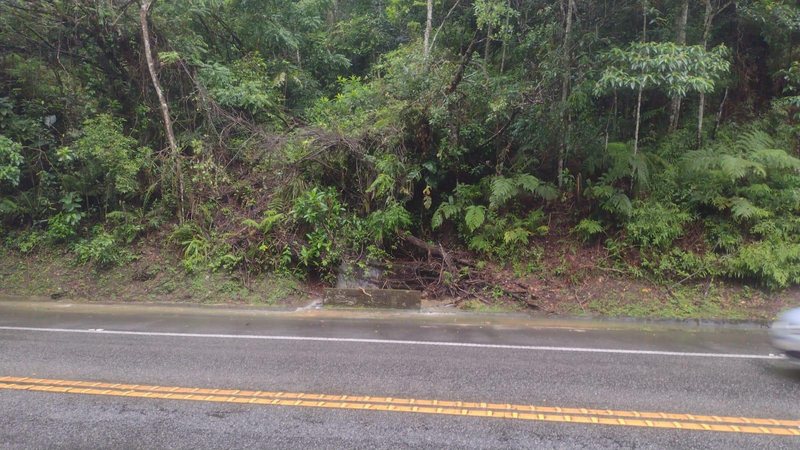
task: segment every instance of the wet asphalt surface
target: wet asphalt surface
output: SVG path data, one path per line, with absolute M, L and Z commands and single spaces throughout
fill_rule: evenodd
M 736 329 L 534 320 L 524 318 L 438 315 L 322 313 L 277 314 L 263 311 L 0 302 L 0 327 L 19 327 L 146 332 L 332 338 L 328 341 L 234 339 L 229 337 L 95 334 L 0 329 L 0 376 L 30 377 L 175 386 L 400 397 L 572 407 L 792 419 L 800 419 L 800 372 L 781 360 L 759 358 L 772 353 L 764 328 Z M 297 407 L 213 403 L 0 390 L 0 448 L 8 448 L 670 448 L 800 448 L 800 437 L 790 437 L 540 422 L 373 411 L 332 410 Z M 342 341 L 335 339 L 367 339 L 453 342 L 597 349 L 645 350 L 736 355 L 740 358 L 457 347 Z

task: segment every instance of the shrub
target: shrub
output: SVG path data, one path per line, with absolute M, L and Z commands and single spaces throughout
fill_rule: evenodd
M 136 176 L 150 159 L 150 149 L 137 146 L 137 140 L 123 134 L 122 123 L 108 114 L 101 114 L 85 121 L 80 132 L 80 137 L 69 146 L 60 148 L 57 153 L 60 160 L 74 175 L 64 177 L 61 182 L 66 190 L 80 192 L 84 195 L 97 198 L 107 207 L 116 201 L 116 197 L 133 195 L 140 187 Z
M 79 224 L 85 215 L 81 210 L 81 198 L 75 193 L 71 192 L 64 195 L 61 200 L 62 207 L 62 211 L 49 218 L 46 233 L 49 240 L 55 243 L 63 242 L 71 239 L 77 235 Z
M 73 252 L 76 254 L 78 262 L 82 264 L 92 263 L 97 267 L 102 269 L 120 265 L 131 261 L 135 259 L 132 253 L 117 242 L 113 235 L 100 228 L 95 230 L 94 236 L 76 243 L 73 247 Z
M 649 202 L 635 202 L 630 220 L 625 224 L 626 238 L 627 242 L 641 248 L 664 249 L 671 245 L 673 241 L 684 234 L 684 225 L 692 219 L 691 215 L 672 204 L 665 204 L 655 201 Z
M 588 241 L 601 234 L 605 232 L 605 228 L 602 223 L 596 220 L 590 219 L 583 219 L 573 228 L 573 232 L 580 236 L 584 241 Z
M 748 244 L 744 246 L 733 256 L 728 259 L 725 267 L 727 275 L 742 279 L 755 279 L 771 289 L 784 288 L 792 284 L 800 284 L 800 244 L 794 243 L 765 241 Z
M 20 171 L 20 167 L 23 163 L 24 159 L 21 153 L 21 145 L 0 134 L 0 188 L 4 183 L 12 187 L 16 187 L 19 183 Z
M 206 271 L 216 272 L 221 270 L 232 271 L 242 262 L 243 256 L 235 251 L 225 239 L 225 236 L 219 236 L 213 233 L 207 233 L 194 223 L 186 223 L 176 227 L 168 239 L 171 243 L 178 244 L 183 250 L 182 264 L 187 272 L 192 273 Z

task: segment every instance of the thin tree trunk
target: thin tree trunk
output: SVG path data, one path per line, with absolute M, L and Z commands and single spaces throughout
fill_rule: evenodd
M 506 58 L 507 48 L 507 44 L 506 40 L 503 40 L 502 45 L 501 61 L 500 68 L 500 74 L 504 73 L 505 62 Z
M 634 156 L 637 155 L 639 147 L 639 142 L 640 128 L 641 116 L 642 94 L 643 96 L 644 82 L 639 87 L 638 93 L 636 114 L 635 123 L 635 129 L 634 150 L 633 152 Z
M 483 62 L 483 68 L 484 74 L 488 82 L 488 63 L 490 52 L 491 42 L 491 38 L 493 30 L 491 23 L 487 26 L 487 32 L 485 42 Z
M 697 143 L 696 142 L 697 149 L 701 147 L 703 143 L 703 128 L 704 116 L 705 102 L 706 98 L 704 93 L 700 93 L 699 100 L 698 112 L 697 133 L 696 137 Z
M 643 15 L 642 38 L 642 42 L 647 42 L 647 22 L 648 21 L 647 14 L 647 9 L 649 5 L 648 0 L 642 0 Z
M 558 183 L 559 187 L 563 187 L 563 174 L 566 157 L 569 151 L 569 115 L 567 109 L 567 103 L 569 96 L 571 76 L 571 39 L 573 23 L 573 15 L 575 8 L 575 0 L 568 0 L 565 11 L 565 23 L 562 56 L 562 67 L 563 75 L 562 80 L 561 107 L 562 139 L 558 161 Z
M 328 16 L 328 24 L 331 28 L 335 25 L 338 20 L 339 12 L 339 0 L 332 0 L 331 5 Z
M 633 156 L 638 155 L 640 135 L 641 119 L 641 113 L 643 93 L 645 86 L 645 81 L 644 78 L 639 82 L 636 107 L 634 141 Z M 642 0 L 643 18 L 641 42 L 647 42 L 647 16 L 648 0 Z M 630 191 L 632 195 L 635 187 L 635 178 L 632 168 L 630 183 Z
M 725 88 L 724 95 L 719 107 L 718 112 L 716 116 L 714 128 L 711 133 L 710 137 L 713 141 L 716 137 L 716 135 L 721 123 L 723 113 L 725 104 L 727 100 L 729 92 L 729 88 Z
M 153 0 L 142 0 L 140 10 L 140 22 L 141 28 L 146 60 L 152 83 L 157 95 L 161 112 L 163 122 L 175 168 L 179 200 L 178 198 L 180 221 L 184 220 L 184 189 L 182 171 L 182 167 L 177 142 L 174 134 L 172 122 L 167 101 L 162 89 L 156 70 L 154 57 L 152 53 L 148 23 L 148 16 Z
M 686 45 L 687 42 L 686 31 L 688 20 L 689 0 L 682 0 L 680 10 L 676 22 L 676 44 L 681 45 Z M 676 95 L 672 98 L 670 112 L 670 121 L 669 130 L 674 131 L 677 129 L 680 116 L 680 112 L 682 100 L 682 96 Z
M 707 49 L 713 20 L 715 14 L 713 10 L 712 0 L 704 0 L 705 7 L 703 40 L 702 43 L 704 49 Z M 697 148 L 701 148 L 703 141 L 703 128 L 705 104 L 705 93 L 701 91 L 699 99 L 697 134 L 696 138 L 697 140 Z
M 450 95 L 454 93 L 463 79 L 464 71 L 471 60 L 474 53 L 477 42 L 478 35 L 478 31 L 476 30 L 472 37 L 456 71 L 449 86 L 445 91 L 446 95 Z
M 615 89 L 613 101 L 610 110 L 605 129 L 604 150 L 608 151 L 608 147 L 610 139 L 610 135 L 612 123 L 612 119 L 616 119 L 617 103 L 617 93 Z
M 681 8 L 677 19 L 676 28 L 676 43 L 680 45 L 686 45 L 687 41 L 687 28 L 688 18 L 689 4 L 689 0 L 682 0 Z
M 430 42 L 432 29 L 433 11 L 433 0 L 427 0 L 427 7 L 426 24 L 424 34 L 423 48 L 424 55 L 424 59 L 427 61 L 430 55 L 430 49 L 431 51 Z
M 641 117 L 641 110 L 644 85 L 644 81 L 642 81 L 639 86 L 638 91 L 635 124 L 634 149 L 633 154 L 634 156 L 638 154 L 639 144 L 639 140 Z M 647 14 L 648 0 L 642 0 L 643 12 L 642 42 L 647 42 Z
M 429 46 L 431 51 L 435 45 L 436 39 L 439 33 L 442 29 L 447 19 L 448 19 L 459 4 L 461 0 L 457 0 L 452 6 L 448 12 L 444 17 L 438 27 L 436 31 L 433 35 L 430 41 L 430 45 Z
M 500 73 L 504 73 L 505 63 L 507 51 L 507 40 L 504 35 L 504 37 L 502 43 L 502 51 L 501 56 Z M 508 17 L 506 16 L 505 23 L 506 28 L 508 25 Z M 511 7 L 510 2 L 510 0 L 507 6 L 510 8 Z

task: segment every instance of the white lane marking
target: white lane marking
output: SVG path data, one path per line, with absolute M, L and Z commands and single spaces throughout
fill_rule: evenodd
M 496 349 L 562 352 L 594 353 L 663 356 L 720 358 L 737 359 L 785 359 L 784 355 L 778 355 L 711 353 L 623 349 L 571 347 L 537 346 L 501 344 L 489 344 L 454 342 L 399 340 L 359 338 L 342 338 L 295 336 L 216 334 L 184 333 L 170 332 L 154 332 L 90 329 L 41 328 L 29 327 L 0 326 L 0 330 L 16 331 L 117 335 L 156 337 L 236 339 L 277 341 L 300 341 L 342 343 L 354 343 L 429 346 Z

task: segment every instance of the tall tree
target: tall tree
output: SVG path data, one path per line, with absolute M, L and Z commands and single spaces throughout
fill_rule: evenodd
M 181 159 L 173 128 L 173 124 L 167 100 L 162 88 L 156 69 L 155 59 L 152 52 L 150 40 L 150 35 L 148 21 L 149 13 L 154 0 L 142 0 L 140 6 L 140 23 L 145 54 L 146 61 L 153 86 L 157 96 L 162 117 L 164 128 L 167 138 L 174 167 L 174 173 L 177 184 L 178 192 L 179 218 L 181 221 L 185 217 L 184 204 L 185 199 Z
M 634 156 L 638 153 L 639 145 L 640 128 L 641 120 L 641 112 L 643 92 L 644 89 L 647 84 L 647 78 L 646 74 L 638 85 L 638 91 L 636 108 L 634 148 L 633 152 Z M 642 0 L 642 8 L 643 14 L 641 43 L 647 43 L 647 31 L 648 17 L 647 13 L 649 7 L 648 0 Z
M 424 51 L 424 57 L 427 62 L 430 55 L 431 47 L 431 42 L 430 44 L 432 30 L 433 14 L 433 0 L 427 0 L 426 7 L 426 22 L 424 34 L 424 39 L 423 43 Z
M 687 29 L 689 6 L 689 0 L 681 0 L 676 18 L 676 35 L 675 42 L 679 45 L 687 45 Z M 670 109 L 670 123 L 669 127 L 670 131 L 674 131 L 677 129 L 679 120 L 682 100 L 681 96 L 673 96 Z
M 558 183 L 559 187 L 563 187 L 564 163 L 569 152 L 570 128 L 570 116 L 567 105 L 570 90 L 572 55 L 572 39 L 573 17 L 576 12 L 575 0 L 567 0 L 566 5 L 562 0 L 562 6 L 565 18 L 563 43 L 562 46 L 562 63 L 561 116 L 562 136 L 558 161 Z
M 733 1 L 717 0 L 703 0 L 705 7 L 704 14 L 702 44 L 703 48 L 707 49 L 709 44 L 713 23 L 717 15 L 733 4 Z M 698 148 L 703 144 L 703 127 L 706 98 L 706 92 L 700 92 L 699 99 L 698 113 L 697 132 L 696 138 Z

